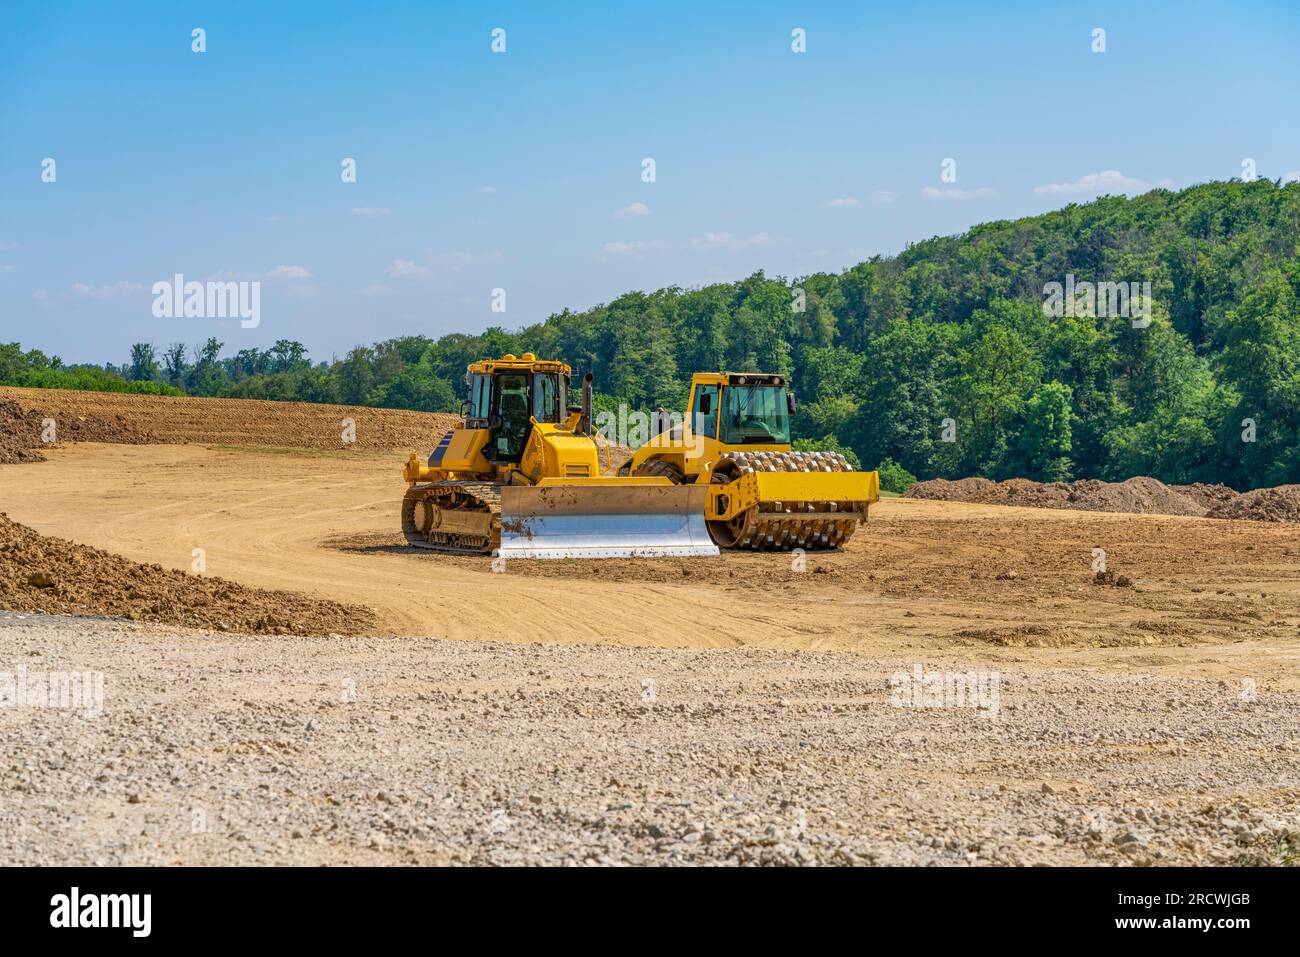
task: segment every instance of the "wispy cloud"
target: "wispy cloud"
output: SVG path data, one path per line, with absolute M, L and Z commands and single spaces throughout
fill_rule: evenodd
M 142 284 L 126 281 L 119 281 L 113 284 L 97 286 L 79 282 L 73 284 L 72 291 L 77 295 L 98 300 L 109 300 L 127 298 L 144 292 L 145 288 Z
M 650 214 L 650 210 L 649 206 L 641 202 L 633 202 L 619 209 L 613 214 L 615 218 L 624 218 L 645 216 Z
M 467 268 L 500 261 L 503 257 L 502 251 L 498 250 L 469 251 L 465 250 L 446 250 L 429 253 L 429 258 L 432 265 L 437 268 L 454 272 L 459 272 Z
M 1051 183 L 1034 187 L 1034 192 L 1041 195 L 1096 195 L 1104 193 L 1139 193 L 1149 191 L 1153 185 L 1140 179 L 1127 176 L 1117 170 L 1107 170 L 1100 172 L 1087 174 L 1071 182 Z
M 429 276 L 430 269 L 411 260 L 395 259 L 385 272 L 385 277 L 396 279 L 419 278 Z
M 298 265 L 279 265 L 266 273 L 262 278 L 269 281 L 284 280 L 306 280 L 312 278 L 312 273 L 305 267 Z
M 630 242 L 616 241 L 604 243 L 593 257 L 598 261 L 607 261 L 612 258 L 629 258 L 639 261 L 643 261 L 653 254 L 667 249 L 668 245 L 663 240 L 647 240 Z
M 982 187 L 971 190 L 952 188 L 939 189 L 932 187 L 926 187 L 921 190 L 921 195 L 924 199 L 931 200 L 965 201 L 990 197 L 996 195 L 996 190 L 988 187 Z
M 389 216 L 392 212 L 391 208 L 381 207 L 359 207 L 351 209 L 352 215 L 364 218 L 373 218 Z
M 759 232 L 745 238 L 738 237 L 728 232 L 710 232 L 691 239 L 691 246 L 698 250 L 724 249 L 733 250 L 754 246 L 766 246 L 774 244 L 772 238 L 767 232 Z
M 856 197 L 848 196 L 850 197 L 835 198 L 823 204 L 826 208 L 838 208 L 855 207 L 859 205 L 859 201 Z

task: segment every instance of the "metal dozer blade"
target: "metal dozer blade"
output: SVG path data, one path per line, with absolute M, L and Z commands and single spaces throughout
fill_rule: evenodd
M 704 517 L 705 487 L 673 484 L 556 484 L 529 486 L 506 486 L 501 489 L 500 544 L 496 554 L 505 558 L 621 558 L 699 556 L 719 556 L 719 550 L 710 537 Z

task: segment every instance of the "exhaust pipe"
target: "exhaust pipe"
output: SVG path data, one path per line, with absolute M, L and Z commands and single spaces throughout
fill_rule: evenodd
M 592 373 L 588 372 L 584 376 L 582 384 L 582 413 L 579 424 L 580 434 L 591 435 L 592 407 Z

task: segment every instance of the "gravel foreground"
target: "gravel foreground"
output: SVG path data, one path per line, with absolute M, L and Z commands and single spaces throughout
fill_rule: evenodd
M 1295 864 L 1300 844 L 1300 697 L 1217 682 L 995 665 L 968 658 L 905 660 L 826 652 L 649 649 L 422 639 L 254 637 L 171 630 L 110 620 L 0 613 L 0 865 L 212 864 Z M 17 701 L 13 675 L 71 671 L 104 673 L 102 715 Z M 900 707 L 906 683 L 890 689 L 891 675 L 996 670 L 979 678 L 985 707 Z

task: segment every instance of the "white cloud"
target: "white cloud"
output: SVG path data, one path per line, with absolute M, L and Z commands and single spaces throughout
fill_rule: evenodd
M 972 190 L 965 190 L 953 188 L 939 189 L 932 187 L 926 187 L 921 190 L 921 196 L 928 200 L 938 200 L 961 201 L 990 197 L 996 195 L 996 191 L 991 188 L 983 187 Z
M 73 284 L 72 291 L 78 295 L 99 300 L 105 300 L 126 298 L 144 292 L 145 287 L 137 283 L 125 281 L 120 281 L 110 285 L 94 286 L 79 282 Z
M 1126 176 L 1117 170 L 1107 170 L 1097 173 L 1087 174 L 1072 182 L 1058 183 L 1051 183 L 1035 187 L 1033 192 L 1043 195 L 1090 195 L 1146 192 L 1152 188 L 1150 184 L 1142 180 Z
M 617 210 L 613 214 L 615 218 L 622 218 L 646 216 L 650 214 L 650 208 L 645 203 L 639 202 L 634 202 Z
M 612 257 L 624 257 L 642 261 L 646 259 L 649 255 L 663 250 L 667 248 L 667 244 L 661 240 L 627 242 L 619 241 L 605 243 L 593 257 L 598 261 L 606 261 Z
M 304 280 L 312 278 L 312 273 L 304 267 L 297 265 L 278 265 L 264 275 L 264 279 L 271 281 L 283 279 L 288 280 Z
M 855 197 L 834 198 L 823 205 L 830 208 L 854 207 L 859 204 L 859 200 Z
M 351 211 L 354 216 L 365 218 L 373 218 L 391 215 L 392 211 L 390 208 L 380 207 L 356 207 Z
M 692 247 L 698 250 L 704 250 L 721 248 L 730 250 L 734 250 L 751 246 L 765 246 L 774 244 L 772 238 L 766 231 L 753 234 L 747 238 L 740 238 L 728 232 L 710 232 L 698 237 L 692 238 L 691 243 Z
M 428 267 L 418 264 L 411 260 L 395 259 L 385 272 L 385 277 L 398 279 L 407 278 L 417 278 L 426 276 L 430 273 Z
M 459 250 L 450 250 L 427 253 L 433 265 L 437 267 L 455 272 L 459 272 L 469 267 L 481 265 L 500 261 L 504 255 L 498 250 L 471 251 Z

